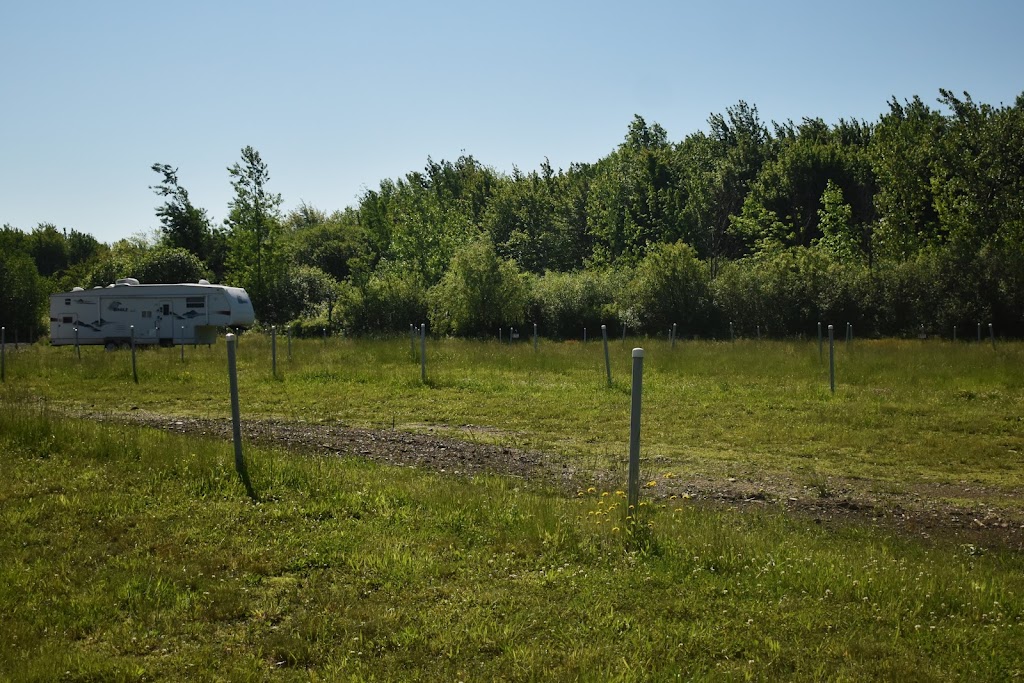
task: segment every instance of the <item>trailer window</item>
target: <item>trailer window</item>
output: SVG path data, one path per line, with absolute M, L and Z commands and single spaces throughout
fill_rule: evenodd
M 65 323 L 71 323 L 74 321 L 73 320 L 72 316 L 64 316 L 62 322 Z
M 186 297 L 186 308 L 193 309 L 198 309 L 205 308 L 205 297 Z
M 65 305 L 71 305 L 71 299 L 65 299 Z

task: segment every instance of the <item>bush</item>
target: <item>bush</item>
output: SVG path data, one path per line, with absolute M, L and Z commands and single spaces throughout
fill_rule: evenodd
M 638 266 L 631 287 L 631 300 L 635 306 L 643 328 L 649 333 L 659 333 L 677 324 L 688 333 L 699 332 L 707 333 L 712 325 L 710 302 L 709 271 L 707 264 L 699 260 L 694 249 L 682 241 L 671 244 L 657 244 L 651 247 Z
M 383 260 L 369 279 L 362 293 L 362 302 L 355 317 L 355 327 L 361 331 L 381 331 L 386 332 L 407 331 L 409 324 L 416 324 L 427 319 L 427 298 L 426 286 L 418 273 L 410 269 L 405 269 Z
M 210 276 L 207 268 L 199 258 L 187 250 L 179 247 L 157 247 L 146 252 L 137 263 L 134 269 L 135 277 L 143 284 L 182 283 L 195 283 Z
M 501 326 L 522 324 L 525 320 L 528 297 L 526 279 L 513 261 L 500 259 L 488 237 L 463 246 L 454 256 L 450 266 L 441 281 L 428 292 L 429 313 L 431 330 L 437 334 L 472 335 L 488 334 Z
M 625 321 L 635 327 L 635 321 L 628 320 L 628 303 L 626 295 L 631 272 L 623 268 L 616 270 L 604 270 L 565 272 L 549 272 L 533 279 L 531 290 L 530 314 L 545 336 L 556 338 L 575 338 L 580 336 L 584 327 L 597 331 L 601 324 L 616 321 L 620 324 Z

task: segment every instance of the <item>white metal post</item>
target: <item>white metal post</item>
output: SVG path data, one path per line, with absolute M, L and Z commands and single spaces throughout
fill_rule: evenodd
M 639 471 L 641 407 L 644 348 L 634 348 L 632 352 L 633 361 L 632 370 L 631 414 L 630 423 L 630 443 L 628 473 L 628 506 L 627 513 L 631 522 L 636 523 L 639 500 Z
M 606 367 L 607 383 L 608 388 L 612 386 L 612 382 L 610 366 L 610 362 L 608 344 L 607 325 L 601 325 L 605 360 Z
M 834 329 L 831 323 L 828 327 L 828 332 L 830 356 L 829 365 L 830 387 L 831 392 L 834 394 L 835 390 L 835 374 L 834 351 Z

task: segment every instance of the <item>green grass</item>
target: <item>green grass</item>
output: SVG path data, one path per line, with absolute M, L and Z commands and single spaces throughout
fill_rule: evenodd
M 1024 482 L 1024 343 L 980 344 L 884 340 L 837 344 L 837 391 L 829 393 L 827 355 L 822 363 L 815 342 L 681 342 L 672 350 L 664 340 L 612 341 L 613 387 L 606 388 L 601 342 L 542 342 L 537 354 L 528 342 L 513 346 L 458 340 L 429 341 L 426 385 L 406 337 L 380 341 L 338 339 L 294 341 L 291 360 L 280 338 L 277 377 L 272 377 L 269 338 L 249 333 L 240 339 L 239 372 L 243 416 L 269 416 L 363 426 L 426 429 L 543 451 L 585 467 L 621 469 L 628 445 L 630 345 L 646 346 L 642 455 L 655 473 L 747 478 L 782 476 L 807 484 L 834 477 L 872 481 L 887 489 L 909 482 L 937 487 L 984 485 L 988 503 L 1020 510 L 1018 491 Z M 8 383 L 63 406 L 119 413 L 133 407 L 167 414 L 226 417 L 229 412 L 224 344 L 187 350 L 182 364 L 177 348 L 139 353 L 140 384 L 133 384 L 129 355 L 85 347 L 79 363 L 71 347 L 35 349 L 8 357 Z
M 1024 676 L 1024 556 L 943 539 L 919 542 L 864 525 L 820 525 L 772 507 L 748 511 L 700 507 L 678 500 L 644 505 L 637 533 L 626 534 L 619 491 L 593 489 L 568 497 L 498 477 L 457 478 L 359 461 L 249 448 L 246 455 L 262 502 L 251 504 L 234 473 L 231 444 L 70 419 L 33 404 L 31 394 L 8 389 L 0 406 L 0 518 L 0 679 L 13 681 L 200 680 L 797 680 L 1004 681 Z

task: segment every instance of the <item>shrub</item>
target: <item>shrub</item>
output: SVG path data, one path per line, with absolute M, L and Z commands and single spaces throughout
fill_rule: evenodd
M 455 255 L 448 270 L 438 284 L 429 290 L 428 297 L 431 330 L 438 334 L 471 335 L 486 334 L 501 326 L 522 324 L 525 320 L 527 301 L 527 288 L 526 279 L 513 261 L 500 259 L 488 237 L 463 246 Z
M 533 279 L 531 291 L 530 313 L 545 335 L 555 338 L 574 338 L 580 336 L 584 327 L 593 330 L 599 329 L 602 323 L 622 322 L 627 319 L 628 299 L 626 295 L 631 272 L 624 268 L 569 272 L 549 272 Z
M 699 260 L 694 249 L 682 241 L 673 244 L 657 244 L 651 247 L 638 266 L 631 288 L 631 298 L 637 310 L 641 323 L 646 331 L 657 333 L 670 328 L 676 322 L 685 330 L 706 332 L 711 326 L 709 271 L 707 264 Z
M 414 270 L 402 268 L 388 261 L 382 261 L 369 279 L 362 293 L 362 303 L 356 316 L 355 325 L 359 331 L 406 331 L 409 324 L 415 324 L 427 319 L 427 306 L 426 287 L 421 277 Z

